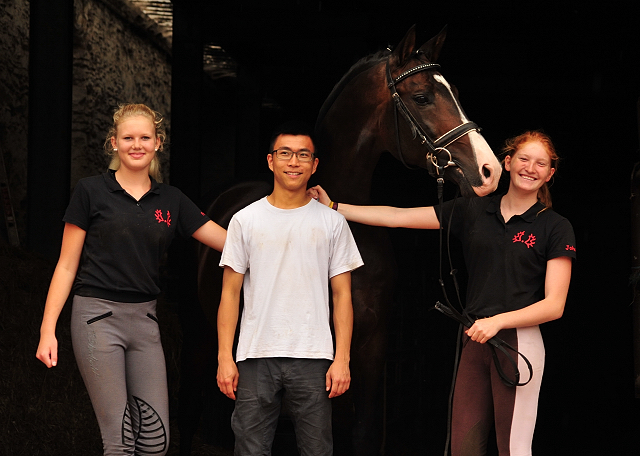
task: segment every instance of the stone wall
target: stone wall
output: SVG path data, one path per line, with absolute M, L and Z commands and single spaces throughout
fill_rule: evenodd
M 23 239 L 26 228 L 28 114 L 28 64 L 29 54 L 28 50 L 29 24 L 29 3 L 22 0 L 0 0 L 0 80 L 0 152 L 5 163 L 11 199 L 16 218 L 16 223 Z M 5 219 L 0 211 L 0 244 L 5 242 Z
M 169 43 L 162 36 L 161 31 L 125 0 L 76 0 L 75 5 L 73 65 L 73 110 L 71 186 L 75 185 L 78 179 L 105 171 L 108 161 L 102 149 L 107 131 L 112 123 L 112 115 L 118 104 L 128 102 L 143 103 L 164 114 L 167 128 L 170 122 L 171 70 Z M 165 165 L 169 157 L 165 152 L 162 161 Z M 168 167 L 164 166 L 165 175 Z
M 102 173 L 108 164 L 102 146 L 112 120 L 111 116 L 119 103 L 130 102 L 144 103 L 165 115 L 167 129 L 170 133 L 171 62 L 169 34 L 126 0 L 74 0 L 73 86 L 72 139 L 71 189 L 81 177 Z M 27 201 L 27 182 L 29 26 L 30 3 L 23 0 L 0 0 L 0 102 L 0 149 L 6 165 L 12 201 L 22 244 L 26 235 Z M 168 177 L 168 153 L 164 152 L 162 159 L 166 181 Z M 0 243 L 6 242 L 3 218 L 0 222 Z

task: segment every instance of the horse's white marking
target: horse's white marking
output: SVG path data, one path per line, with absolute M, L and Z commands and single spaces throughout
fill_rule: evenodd
M 473 189 L 478 196 L 484 196 L 494 191 L 497 187 L 502 169 L 500 164 L 492 150 L 482 135 L 475 131 L 468 132 L 468 135 L 479 167 L 478 171 L 482 180 L 482 185 Z M 448 90 L 461 118 L 461 123 L 465 123 L 469 121 L 453 93 L 451 86 L 441 74 L 434 74 L 434 79 L 441 84 Z M 490 178 L 484 176 L 483 167 L 491 171 Z
M 461 107 L 458 102 L 457 98 L 454 95 L 452 89 L 450 85 L 442 75 L 438 74 L 434 74 L 433 79 L 445 86 L 449 92 L 457 108 L 461 118 L 462 123 L 470 121 L 466 117 Z

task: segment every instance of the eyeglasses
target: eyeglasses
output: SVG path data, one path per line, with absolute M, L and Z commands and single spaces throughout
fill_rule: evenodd
M 299 161 L 304 163 L 311 162 L 314 158 L 314 153 L 310 152 L 309 150 L 303 149 L 296 152 L 289 149 L 280 149 L 272 151 L 273 155 L 280 160 L 287 161 L 291 159 L 295 155 Z

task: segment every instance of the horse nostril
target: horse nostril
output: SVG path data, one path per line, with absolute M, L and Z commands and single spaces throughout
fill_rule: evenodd
M 490 178 L 492 173 L 491 172 L 490 168 L 486 166 L 483 166 L 483 174 L 486 179 Z

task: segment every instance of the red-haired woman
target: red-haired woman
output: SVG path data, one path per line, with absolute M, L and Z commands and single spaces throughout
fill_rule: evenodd
M 510 179 L 507 193 L 479 198 L 461 198 L 445 203 L 440 221 L 435 207 L 398 208 L 383 206 L 358 206 L 332 202 L 320 186 L 310 189 L 310 193 L 321 202 L 335 208 L 350 221 L 377 226 L 434 229 L 440 228 L 440 222 L 455 235 L 461 240 L 469 278 L 465 312 L 475 323 L 465 331 L 456 379 L 452 416 L 452 456 L 476 456 L 485 454 L 490 430 L 495 425 L 500 455 L 530 456 L 545 354 L 538 325 L 562 317 L 571 278 L 572 260 L 576 256 L 574 231 L 569 221 L 552 210 L 548 183 L 558 167 L 558 157 L 549 136 L 539 131 L 529 131 L 507 141 L 505 147 L 504 169 Z M 533 365 L 533 378 L 524 386 L 509 386 L 502 382 L 492 358 L 492 346 L 486 342 L 495 336 L 504 340 L 525 356 Z M 525 381 L 527 368 L 521 357 L 517 357 Z M 501 361 L 507 371 L 509 362 L 499 353 Z

